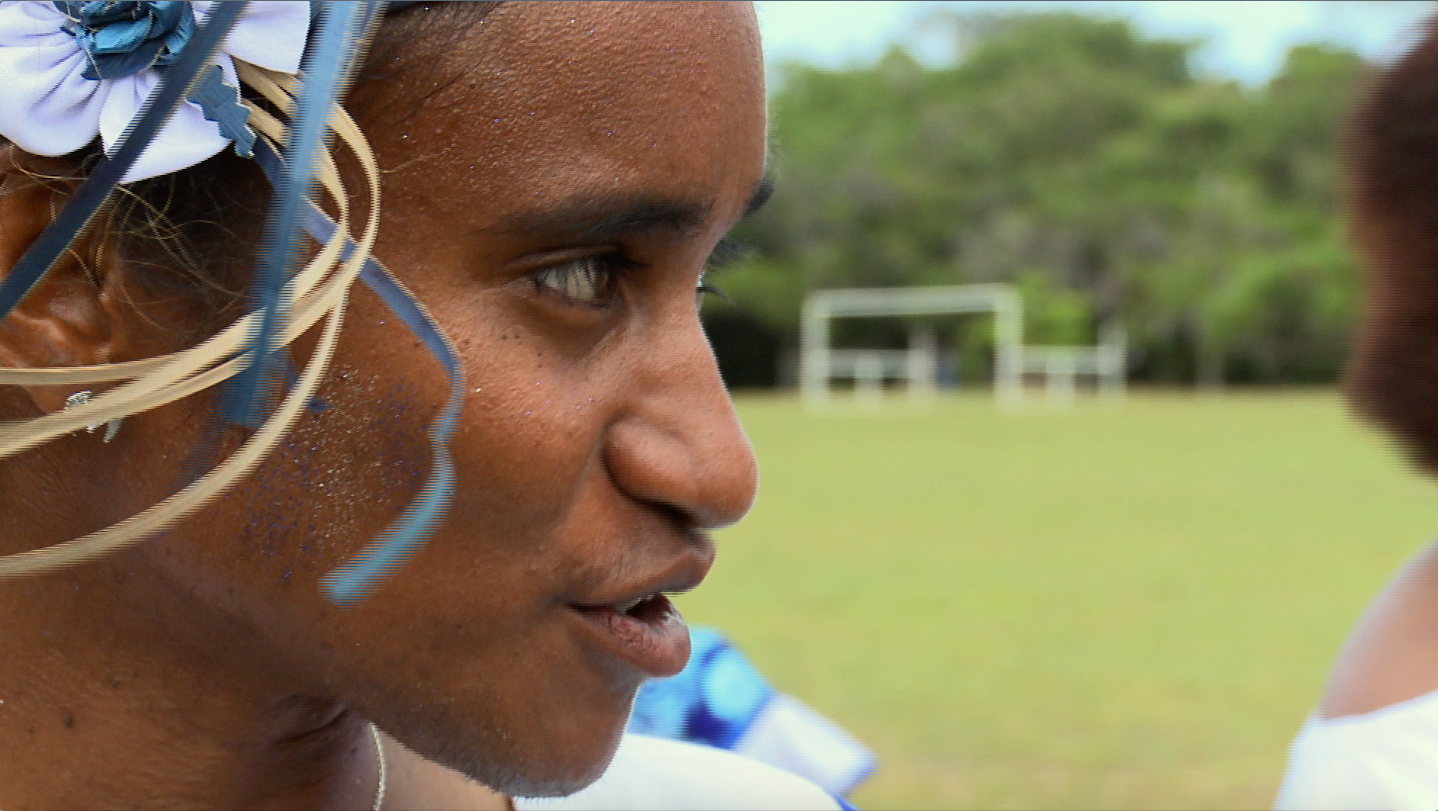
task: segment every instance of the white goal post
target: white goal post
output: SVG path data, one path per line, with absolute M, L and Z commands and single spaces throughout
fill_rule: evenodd
M 1023 346 L 1022 351 L 1022 372 L 1026 374 L 1040 374 L 1045 378 L 1048 401 L 1054 405 L 1068 405 L 1074 400 L 1075 380 L 1078 375 L 1089 375 L 1096 380 L 1100 395 L 1112 399 L 1123 396 L 1127 361 L 1127 344 L 1125 332 L 1121 326 L 1108 325 L 1101 330 L 1099 343 L 1095 346 Z
M 802 400 L 810 406 L 829 403 L 833 378 L 853 379 L 857 397 L 869 400 L 878 399 L 884 379 L 905 379 L 911 396 L 931 393 L 938 375 L 937 343 L 931 330 L 913 330 L 908 350 L 863 350 L 831 348 L 830 324 L 835 318 L 975 314 L 994 315 L 995 368 L 994 393 L 1000 405 L 1016 405 L 1022 398 L 1024 375 L 1039 374 L 1045 379 L 1049 402 L 1062 405 L 1072 401 L 1076 375 L 1093 375 L 1102 394 L 1115 396 L 1123 393 L 1127 360 L 1126 341 L 1122 328 L 1112 324 L 1102 329 L 1098 346 L 1023 346 L 1023 314 L 1021 297 L 1012 285 L 994 283 L 951 286 L 820 290 L 808 294 L 803 305 L 800 341 L 800 385 Z
M 924 348 L 911 346 L 910 350 L 866 351 L 836 350 L 830 347 L 830 321 L 842 317 L 911 316 L 993 313 L 996 355 L 995 370 L 995 395 L 1002 403 L 1018 399 L 1022 372 L 1022 303 L 1016 291 L 1007 284 L 978 284 L 956 286 L 819 290 L 807 295 L 803 307 L 800 342 L 800 385 L 803 401 L 814 406 L 828 402 L 832 377 L 853 378 L 861 391 L 874 386 L 885 377 L 906 377 L 911 386 L 933 380 L 933 360 L 923 361 Z

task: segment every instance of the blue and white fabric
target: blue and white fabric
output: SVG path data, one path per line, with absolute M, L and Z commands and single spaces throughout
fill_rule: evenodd
M 674 677 L 648 682 L 638 693 L 629 726 L 631 732 L 690 742 L 728 750 L 807 778 L 837 797 L 847 794 L 873 772 L 876 762 L 872 752 L 846 731 L 795 698 L 778 692 L 719 631 L 695 626 L 691 630 L 692 652 L 688 666 Z
M 166 0 L 43 3 L 26 1 L 0 4 L 0 64 L 9 86 L 0 103 L 0 134 L 26 151 L 49 156 L 70 154 L 100 139 L 105 152 L 53 219 L 0 280 L 0 320 L 39 284 L 123 182 L 186 169 L 233 143 L 242 156 L 262 153 L 247 122 L 252 112 L 269 115 L 241 98 L 236 77 L 242 72 L 275 92 L 270 101 L 291 112 L 289 125 L 277 123 L 284 149 L 251 294 L 251 314 L 205 342 L 134 373 L 135 363 L 86 368 L 0 369 L 0 383 L 22 385 L 61 374 L 86 383 L 130 380 L 73 409 L 0 429 L 0 458 L 66 434 L 66 421 L 98 415 L 117 420 L 156 406 L 164 395 L 201 377 L 225 385 L 221 421 L 255 431 L 239 451 L 206 472 L 197 469 L 178 492 L 125 521 L 63 543 L 0 557 L 0 577 L 21 576 L 68 566 L 141 541 L 198 508 L 246 474 L 294 422 L 299 408 L 328 366 L 333 339 L 322 337 L 320 348 L 298 379 L 289 374 L 276 342 L 285 332 L 304 218 L 326 134 L 336 122 L 348 134 L 340 138 L 361 158 L 373 210 L 363 238 L 366 252 L 374 239 L 378 173 L 367 143 L 338 104 L 347 77 L 359 62 L 384 3 L 224 2 L 177 3 Z M 435 354 L 451 383 L 451 397 L 429 431 L 435 463 L 418 496 L 367 548 L 325 579 L 325 594 L 342 607 L 357 604 L 430 537 L 453 497 L 453 465 L 447 448 L 465 392 L 457 354 L 422 306 L 373 260 L 347 261 L 342 276 L 352 282 L 362 264 L 384 298 Z M 344 300 L 330 295 L 323 309 L 311 300 L 308 315 L 327 318 L 325 336 L 338 335 Z M 341 272 L 332 257 L 314 273 Z M 128 387 L 154 385 L 150 401 Z M 199 461 L 212 461 L 213 447 L 195 452 Z M 306 290 L 320 280 L 310 273 Z M 270 411 L 281 386 L 280 406 Z
M 196 29 L 212 15 L 217 2 L 43 2 L 23 0 L 0 4 L 0 76 L 5 76 L 6 90 L 0 97 L 0 133 L 31 154 L 54 156 L 71 154 L 98 138 L 109 155 Z M 311 20 L 310 4 L 304 0 L 275 0 L 248 4 L 213 57 L 227 87 L 238 88 L 233 58 L 283 73 L 297 73 L 305 48 Z M 122 183 L 172 173 L 214 156 L 232 142 L 193 100 L 178 104 L 167 121 L 124 175 Z

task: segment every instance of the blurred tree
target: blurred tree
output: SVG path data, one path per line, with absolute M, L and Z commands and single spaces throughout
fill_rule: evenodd
M 718 277 L 739 312 L 776 347 L 794 345 L 803 294 L 817 288 L 1006 281 L 1025 292 L 1027 331 L 1032 342 L 1092 342 L 1101 322 L 1118 319 L 1130 330 L 1135 375 L 1141 379 L 1264 382 L 1331 379 L 1338 369 L 1357 290 L 1336 217 L 1336 131 L 1366 66 L 1354 53 L 1323 46 L 1296 46 L 1276 78 L 1259 90 L 1191 75 L 1188 65 L 1197 42 L 1143 38 L 1122 21 L 1058 12 L 999 15 L 938 14 L 925 21 L 928 31 L 952 37 L 958 57 L 949 67 L 927 68 L 897 47 L 872 67 L 835 71 L 789 63 L 772 101 L 773 167 L 780 183 L 770 205 L 738 234 L 758 249 L 754 259 Z M 773 377 L 735 372 L 734 382 Z M 723 317 L 723 303 L 709 306 L 710 319 Z M 725 358 L 726 369 L 739 369 L 744 358 Z

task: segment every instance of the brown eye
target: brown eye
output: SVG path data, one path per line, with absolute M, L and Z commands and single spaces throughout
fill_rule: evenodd
M 613 258 L 605 256 L 591 256 L 543 269 L 534 275 L 536 287 L 540 292 L 547 292 L 559 295 L 572 302 L 592 305 L 602 303 L 612 295 L 616 272 Z

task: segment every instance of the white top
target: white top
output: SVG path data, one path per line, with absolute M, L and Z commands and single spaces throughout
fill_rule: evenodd
M 1290 747 L 1288 768 L 1275 805 L 1281 811 L 1337 811 L 1351 809 L 1433 810 L 1438 807 L 1438 690 L 1368 713 L 1331 719 L 1310 718 Z
M 777 768 L 721 749 L 626 733 L 607 771 L 593 784 L 573 796 L 554 798 L 513 798 L 516 811 L 757 811 L 838 811 L 841 807 L 836 800 L 813 783 Z
M 731 749 L 735 753 L 772 765 L 810 780 L 830 794 L 841 796 L 848 793 L 874 771 L 876 762 L 872 752 L 840 727 L 791 696 L 776 693 L 763 707 Z

